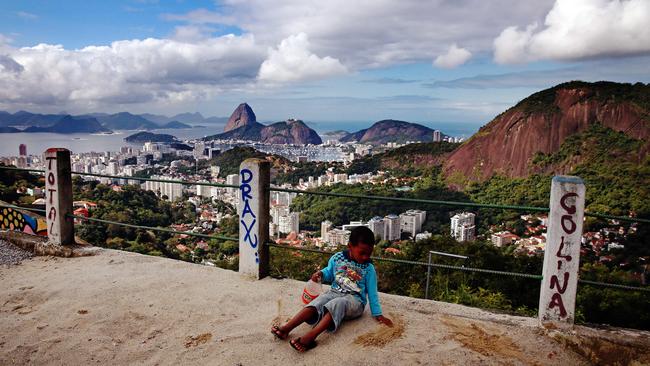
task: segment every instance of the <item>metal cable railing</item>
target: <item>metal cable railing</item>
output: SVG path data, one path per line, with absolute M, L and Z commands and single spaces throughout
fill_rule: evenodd
M 178 235 L 182 234 L 190 236 L 202 237 L 204 238 L 225 240 L 238 241 L 239 238 L 216 235 L 197 233 L 185 231 L 181 231 L 170 229 L 158 227 L 154 227 L 132 224 L 123 223 L 114 221 L 95 218 L 69 214 L 68 217 L 84 220 L 127 227 L 139 229 L 156 231 L 170 233 Z
M 154 227 L 132 224 L 118 222 L 114 221 L 76 215 L 68 214 L 67 217 L 83 220 L 128 227 L 132 228 L 164 232 L 175 234 L 184 234 L 190 236 L 202 237 L 204 238 L 225 240 L 238 241 L 240 238 L 217 235 L 214 235 L 182 231 L 158 227 Z M 45 214 L 47 210 L 0 203 L 0 207 L 38 212 Z
M 93 173 L 78 172 L 72 171 L 71 174 L 75 175 L 90 176 L 103 178 L 120 179 L 129 180 L 148 181 L 166 183 L 173 183 L 185 185 L 198 185 L 215 187 L 222 188 L 239 188 L 239 185 L 233 185 L 217 183 L 203 182 L 192 182 L 180 180 L 159 179 L 155 178 L 150 178 L 131 176 L 119 176 L 103 174 Z M 44 170 L 36 169 L 29 169 L 12 167 L 0 166 L 0 169 L 29 172 L 44 173 Z
M 470 272 L 491 274 L 495 275 L 510 276 L 541 280 L 543 277 L 539 275 L 524 273 L 495 270 L 462 266 L 457 266 L 400 259 L 372 256 L 371 259 L 381 262 L 388 262 L 437 268 Z M 184 235 L 214 239 L 236 241 L 240 238 L 217 235 L 213 235 L 176 230 L 164 228 L 123 223 L 114 221 L 76 215 L 68 214 L 67 217 L 88 221 L 97 222 L 139 229 L 156 231 L 170 233 L 176 235 Z M 583 284 L 607 287 L 626 290 L 650 292 L 650 287 L 640 287 L 579 279 L 578 282 Z M 333 252 L 310 248 L 294 247 L 277 244 L 273 242 L 267 242 L 266 246 L 280 248 L 286 250 L 291 250 L 316 253 L 324 255 L 333 255 Z M 45 210 L 0 203 L 0 207 L 26 210 L 45 213 Z
M 456 266 L 399 259 L 373 256 L 372 259 L 378 261 L 390 262 L 402 264 L 416 265 L 446 269 L 490 274 L 508 276 L 520 277 L 533 279 L 542 280 L 543 276 L 539 275 L 523 273 L 476 268 L 461 266 Z M 626 285 L 578 279 L 578 283 L 583 283 L 589 285 L 608 287 L 624 290 L 628 290 L 650 292 L 650 287 L 638 287 Z M 316 249 L 295 247 L 277 244 L 272 242 L 266 244 L 271 247 L 281 248 L 285 250 L 292 250 L 316 253 L 327 255 L 331 255 L 335 254 L 334 252 L 324 251 Z
M 45 214 L 47 210 L 43 209 L 36 208 L 17 206 L 8 204 L 0 203 L 0 207 L 10 208 L 14 209 L 18 209 L 30 211 L 37 212 Z
M 548 212 L 550 208 L 546 207 L 491 204 L 486 204 L 471 202 L 449 201 L 397 197 L 368 195 L 362 195 L 330 192 L 310 191 L 275 187 L 271 187 L 270 191 L 324 196 L 387 201 L 436 205 L 462 207 L 487 208 L 528 212 Z M 135 180 L 149 181 L 167 183 L 174 183 L 186 185 L 194 185 L 209 186 L 223 188 L 239 188 L 239 185 L 231 185 L 218 183 L 200 182 L 191 182 L 179 180 L 174 180 L 151 178 L 146 178 L 131 176 L 118 176 L 94 173 L 74 172 L 73 170 L 72 174 L 116 179 Z M 594 213 L 585 211 L 584 216 L 591 217 L 623 221 L 629 222 L 650 223 L 650 218 L 641 218 L 613 215 L 601 213 Z M 14 167 L 0 166 L 0 169 L 30 172 L 35 172 L 44 173 L 44 170 L 19 168 Z
M 543 276 L 539 275 L 521 273 L 477 268 L 461 266 L 456 266 L 440 264 L 415 261 L 392 258 L 380 257 L 372 256 L 371 259 L 382 262 L 389 262 L 403 264 L 426 266 L 455 270 L 493 274 L 500 275 L 504 275 L 529 278 L 541 280 Z M 336 254 L 333 252 L 324 251 L 315 249 L 296 247 L 287 246 L 274 243 L 267 243 L 268 246 L 281 248 L 287 250 L 293 250 L 318 253 L 322 254 L 331 255 Z

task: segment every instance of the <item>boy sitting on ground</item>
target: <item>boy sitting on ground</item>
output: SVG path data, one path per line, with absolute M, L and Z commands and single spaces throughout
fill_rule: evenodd
M 364 226 L 354 228 L 351 232 L 347 250 L 335 253 L 329 260 L 327 267 L 314 273 L 310 278 L 317 283 L 321 280 L 331 283 L 331 289 L 319 296 L 307 305 L 283 326 L 274 326 L 271 331 L 278 339 L 286 339 L 291 331 L 299 325 L 305 322 L 314 326 L 311 331 L 300 337 L 291 340 L 290 345 L 301 353 L 316 346 L 315 338 L 326 330 L 332 332 L 336 331 L 344 319 L 353 319 L 362 315 L 367 302 L 369 302 L 372 316 L 381 323 L 392 327 L 392 321 L 382 315 L 377 289 L 377 278 L 375 269 L 370 259 L 375 243 L 373 231 Z

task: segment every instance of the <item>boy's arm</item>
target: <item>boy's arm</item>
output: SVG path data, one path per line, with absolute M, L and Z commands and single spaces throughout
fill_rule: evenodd
M 368 295 L 369 304 L 372 316 L 377 317 L 382 315 L 382 311 L 379 299 L 377 287 L 377 279 L 376 272 L 374 266 L 370 263 L 366 276 L 366 288 Z
M 334 277 L 335 259 L 336 254 L 329 258 L 327 267 L 324 268 L 320 270 L 322 274 L 322 278 L 323 282 L 332 282 Z

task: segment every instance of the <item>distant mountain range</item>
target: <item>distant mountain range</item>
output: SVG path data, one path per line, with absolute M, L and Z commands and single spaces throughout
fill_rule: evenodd
M 278 144 L 321 144 L 322 140 L 318 133 L 301 120 L 291 119 L 266 125 L 258 122 L 253 110 L 247 103 L 241 103 L 229 118 L 221 117 L 204 117 L 199 113 L 183 113 L 170 117 L 153 114 L 142 114 L 138 115 L 127 112 L 121 112 L 113 114 L 95 113 L 76 116 L 65 114 L 40 114 L 21 111 L 12 114 L 0 110 L 0 133 L 35 132 L 49 132 L 66 134 L 73 133 L 111 133 L 115 130 L 138 130 L 177 129 L 192 128 L 191 124 L 218 125 L 225 125 L 224 132 L 207 137 L 204 139 L 236 139 Z M 403 121 L 383 120 L 375 123 L 370 128 L 351 133 L 336 131 L 335 136 L 342 142 L 356 142 L 374 144 L 382 144 L 388 142 L 431 141 L 433 130 L 421 125 Z
M 223 140 L 234 139 L 256 141 L 279 144 L 321 144 L 322 140 L 318 133 L 309 127 L 301 120 L 291 119 L 266 125 L 257 122 L 256 116 L 249 104 L 243 103 L 237 107 L 228 120 L 223 133 L 206 137 L 205 140 L 212 140 L 219 139 Z M 392 120 L 383 120 L 375 123 L 370 128 L 351 133 L 343 131 L 336 131 L 324 134 L 326 136 L 333 136 L 341 142 L 356 142 L 372 144 L 381 144 L 389 142 L 395 142 L 402 143 L 408 141 L 428 142 L 433 140 L 433 129 L 414 123 Z
M 0 133 L 37 132 L 49 132 L 66 134 L 71 133 L 110 133 L 114 130 L 145 130 L 168 129 L 184 129 L 194 127 L 184 122 L 180 121 L 175 117 L 185 120 L 193 120 L 210 123 L 217 123 L 214 121 L 225 121 L 225 118 L 213 117 L 206 119 L 199 114 L 184 114 L 171 117 L 152 115 L 146 115 L 155 117 L 155 122 L 141 115 L 136 115 L 126 112 L 122 112 L 114 114 L 97 113 L 74 116 L 66 114 L 40 114 L 20 111 L 13 114 L 0 110 Z

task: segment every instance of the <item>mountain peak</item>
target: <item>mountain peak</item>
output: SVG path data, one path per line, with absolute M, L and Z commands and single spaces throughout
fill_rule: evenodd
M 251 123 L 256 122 L 256 118 L 255 114 L 250 106 L 246 103 L 241 103 L 235 110 L 230 117 L 224 129 L 224 133 L 230 131 Z

